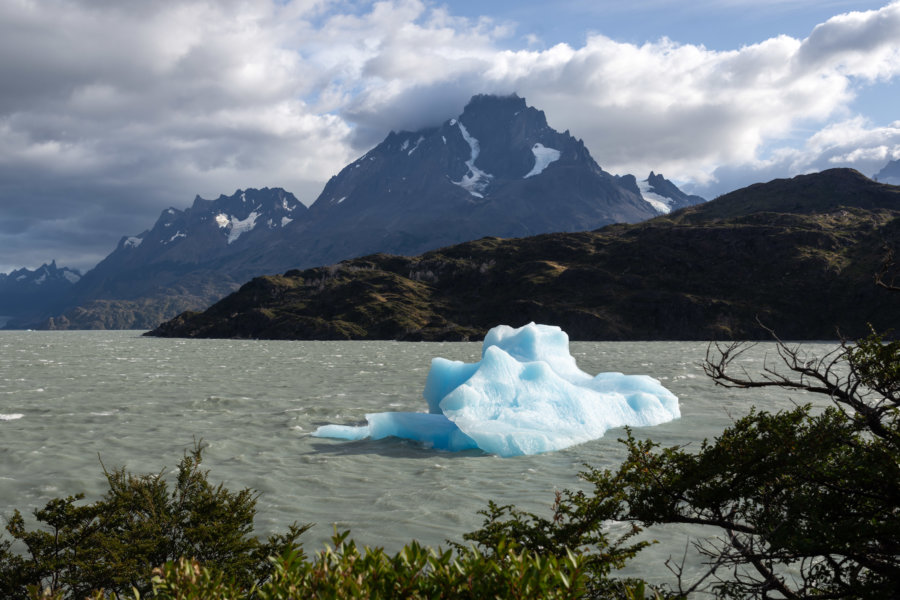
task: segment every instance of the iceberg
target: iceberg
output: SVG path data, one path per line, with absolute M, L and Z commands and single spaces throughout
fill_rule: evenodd
M 313 436 L 348 440 L 379 439 L 392 436 L 417 441 L 428 447 L 451 451 L 477 449 L 503 457 L 554 451 L 602 437 L 611 428 L 630 426 L 636 427 L 657 425 L 680 417 L 678 398 L 651 376 L 608 372 L 592 376 L 580 370 L 570 353 L 568 335 L 558 327 L 531 323 L 519 328 L 500 325 L 490 330 L 484 339 L 481 360 L 473 364 L 434 357 L 423 392 L 429 413 L 393 412 L 366 414 L 367 424 L 360 426 L 326 425 L 318 428 Z

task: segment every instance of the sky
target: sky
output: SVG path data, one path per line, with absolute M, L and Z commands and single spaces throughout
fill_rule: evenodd
M 829 0 L 615 0 L 509 1 L 173 0 L 4 0 L 0 5 L 0 273 L 50 262 L 87 271 L 113 250 L 120 237 L 149 229 L 165 208 L 189 208 L 196 194 L 208 199 L 249 187 L 283 187 L 311 205 L 328 179 L 395 130 L 415 130 L 457 116 L 471 96 L 478 93 L 517 94 L 546 113 L 550 125 L 582 139 L 598 163 L 608 172 L 646 177 L 652 170 L 709 199 L 752 183 L 835 167 L 851 167 L 871 176 L 900 153 L 900 3 Z

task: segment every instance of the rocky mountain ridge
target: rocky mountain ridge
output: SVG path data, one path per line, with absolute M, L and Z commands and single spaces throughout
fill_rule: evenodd
M 568 131 L 560 133 L 549 126 L 545 114 L 516 95 L 504 97 L 479 95 L 472 98 L 461 114 L 435 127 L 414 131 L 391 132 L 385 140 L 331 178 L 309 210 L 310 219 L 277 242 L 277 255 L 303 258 L 291 265 L 269 265 L 256 261 L 257 271 L 328 264 L 374 252 L 414 255 L 438 247 L 485 236 L 518 237 L 558 231 L 584 231 L 612 223 L 642 221 L 678 207 L 705 201 L 700 197 L 686 195 L 664 177 L 655 174 L 641 182 L 631 175 L 621 177 L 608 174 L 595 162 L 581 140 L 574 138 Z
M 18 326 L 54 328 L 150 328 L 183 310 L 204 308 L 253 276 L 330 263 L 375 252 L 414 255 L 435 248 L 485 236 L 518 237 L 550 232 L 590 230 L 611 223 L 641 221 L 704 199 L 684 194 L 662 176 L 654 173 L 641 182 L 634 176 L 613 176 L 599 167 L 581 141 L 548 125 L 545 115 L 519 97 L 475 96 L 459 116 L 417 132 L 391 132 L 384 141 L 335 175 L 309 209 L 283 189 L 241 190 L 211 201 L 197 197 L 190 209 L 165 209 L 151 230 L 122 238 L 114 251 L 89 272 L 65 295 L 67 309 L 51 317 L 33 312 L 19 317 Z
M 627 340 L 766 339 L 769 335 L 760 322 L 786 339 L 834 339 L 839 333 L 851 337 L 866 334 L 869 322 L 881 331 L 897 323 L 900 314 L 896 297 L 873 284 L 873 276 L 881 271 L 888 248 L 900 248 L 900 187 L 877 183 L 850 169 L 834 170 L 751 186 L 711 201 L 634 225 L 615 225 L 591 232 L 547 234 L 518 239 L 488 238 L 447 247 L 412 258 L 378 254 L 333 265 L 254 279 L 203 313 L 186 313 L 160 326 L 151 335 L 179 337 L 221 337 L 286 339 L 476 340 L 498 322 L 516 326 L 532 321 L 562 326 L 574 340 Z
M 307 207 L 288 192 L 280 188 L 238 190 L 232 195 L 209 200 L 197 196 L 191 207 L 181 210 L 173 207 L 163 210 L 153 227 L 136 235 L 122 237 L 113 252 L 66 289 L 55 290 L 52 305 L 37 302 L 21 307 L 7 326 L 62 329 L 150 328 L 176 311 L 203 308 L 238 287 L 240 283 L 259 273 L 230 263 L 244 252 L 257 246 L 295 220 L 307 218 Z
M 49 264 L 44 264 L 35 270 L 23 269 L 14 270 L 8 274 L 0 273 L 0 315 L 10 315 L 19 314 L 25 311 L 38 309 L 44 311 L 57 309 L 62 305 L 58 303 L 82 277 L 81 273 L 77 270 L 66 267 L 59 268 L 54 260 Z

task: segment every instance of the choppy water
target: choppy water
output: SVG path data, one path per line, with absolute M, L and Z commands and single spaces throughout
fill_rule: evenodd
M 366 412 L 426 410 L 421 393 L 432 356 L 471 361 L 479 359 L 481 343 L 312 342 L 156 339 L 120 332 L 0 332 L 0 514 L 8 516 L 15 507 L 28 514 L 51 498 L 83 492 L 95 499 L 105 490 L 100 461 L 110 468 L 126 465 L 133 472 L 149 473 L 176 466 L 184 450 L 201 437 L 207 445 L 204 459 L 212 480 L 232 489 L 248 487 L 261 491 L 256 529 L 262 533 L 278 532 L 294 521 L 318 524 L 305 538 L 308 549 L 318 549 L 336 527 L 349 530 L 359 543 L 395 550 L 411 539 L 437 546 L 481 525 L 477 512 L 491 499 L 546 513 L 556 489 L 578 487 L 577 474 L 584 463 L 613 467 L 624 454 L 616 439 L 624 432 L 615 429 L 600 440 L 551 454 L 501 459 L 474 451 L 455 454 L 430 450 L 399 440 L 344 442 L 309 436 L 322 423 L 361 423 Z M 706 343 L 572 343 L 572 354 L 585 372 L 617 371 L 655 376 L 680 398 L 682 419 L 635 433 L 668 444 L 694 444 L 713 436 L 754 405 L 769 410 L 812 399 L 775 391 L 731 391 L 713 386 L 699 367 L 706 350 Z M 671 554 L 681 555 L 687 529 L 671 528 L 651 532 L 661 543 L 644 552 L 633 568 L 653 580 L 669 579 L 661 561 Z M 747 369 L 758 370 L 771 345 L 761 345 L 746 357 Z M 827 348 L 810 345 L 813 353 Z

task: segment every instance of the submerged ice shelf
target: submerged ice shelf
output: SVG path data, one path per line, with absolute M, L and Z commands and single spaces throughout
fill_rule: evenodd
M 455 451 L 477 448 L 503 457 L 554 451 L 602 437 L 608 429 L 625 426 L 653 426 L 678 418 L 680 413 L 677 397 L 650 376 L 609 372 L 592 376 L 580 370 L 569 352 L 569 336 L 558 327 L 531 323 L 517 329 L 502 325 L 490 330 L 484 340 L 481 361 L 472 364 L 434 357 L 423 393 L 429 413 L 389 412 L 366 414 L 367 424 L 362 426 L 324 425 L 312 435 L 349 440 L 378 439 L 393 436 L 417 441 L 437 449 Z

